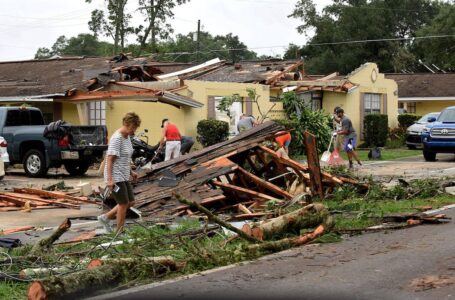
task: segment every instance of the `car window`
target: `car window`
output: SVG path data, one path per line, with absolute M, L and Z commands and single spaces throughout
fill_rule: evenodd
M 23 126 L 30 125 L 29 113 L 28 111 L 16 110 L 8 110 L 7 114 L 7 118 L 5 124 L 5 126 Z
M 433 117 L 437 118 L 439 115 L 439 113 L 429 113 L 425 115 L 418 120 L 417 123 L 424 124 L 428 123 L 428 118 Z
M 442 112 L 441 113 L 438 119 L 439 122 L 454 123 L 455 123 L 455 109 L 447 109 Z
M 40 111 L 36 110 L 30 110 L 30 119 L 31 125 L 44 125 L 44 121 Z

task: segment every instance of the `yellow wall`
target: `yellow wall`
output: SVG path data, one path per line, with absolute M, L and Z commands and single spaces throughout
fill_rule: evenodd
M 445 108 L 451 106 L 455 106 L 455 101 L 423 101 L 421 102 L 417 102 L 416 105 L 416 115 L 422 116 L 428 113 L 435 112 L 439 112 L 443 110 Z
M 79 119 L 77 107 L 75 104 L 67 103 L 63 102 L 65 103 L 62 103 L 62 119 L 65 121 L 75 125 L 79 125 L 80 124 Z
M 242 97 L 248 97 L 246 89 L 249 88 L 254 88 L 259 96 L 258 102 L 260 103 L 262 112 L 265 112 L 274 104 L 269 102 L 270 95 L 269 86 L 265 85 L 222 82 L 214 82 L 189 80 L 184 83 L 189 87 L 188 88 L 179 92 L 181 94 L 190 97 L 199 102 L 204 103 L 204 107 L 200 108 L 184 108 L 185 116 L 185 134 L 191 136 L 196 140 L 197 132 L 197 124 L 199 120 L 207 119 L 208 113 L 208 109 L 207 104 L 209 96 L 219 97 L 230 96 L 234 94 L 238 94 Z M 253 103 L 253 116 L 258 117 L 259 113 L 255 103 Z M 245 112 L 246 108 L 244 103 L 243 111 Z M 199 146 L 195 145 L 196 149 Z

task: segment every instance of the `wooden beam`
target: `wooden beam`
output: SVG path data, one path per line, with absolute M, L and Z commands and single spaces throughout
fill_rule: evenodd
M 274 200 L 276 200 L 276 198 L 270 196 L 262 193 L 260 193 L 244 188 L 229 184 L 218 181 L 213 181 L 213 184 L 221 188 L 230 190 L 236 192 L 250 195 L 251 196 L 257 197 L 267 201 Z
M 260 186 L 272 192 L 285 198 L 289 200 L 293 198 L 293 195 L 292 195 L 286 191 L 277 186 L 276 185 L 266 181 L 255 175 L 247 171 L 239 166 L 238 171 L 255 183 Z

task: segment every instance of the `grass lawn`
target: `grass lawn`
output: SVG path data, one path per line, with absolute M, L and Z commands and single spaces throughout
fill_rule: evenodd
M 422 155 L 422 151 L 420 150 L 411 150 L 404 148 L 400 148 L 396 149 L 383 149 L 381 150 L 382 160 L 393 160 L 402 158 L 415 156 Z M 369 161 L 368 156 L 369 150 L 357 150 L 357 152 L 361 161 Z M 297 155 L 292 157 L 293 159 L 298 160 L 306 160 L 306 157 L 303 155 Z M 347 160 L 347 155 L 345 152 L 341 152 L 341 157 L 346 160 Z

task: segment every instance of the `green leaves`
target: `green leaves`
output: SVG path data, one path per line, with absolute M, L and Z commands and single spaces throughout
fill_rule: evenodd
M 205 147 L 227 140 L 229 133 L 229 124 L 223 121 L 211 119 L 207 120 L 202 120 L 198 122 L 197 129 L 197 141 Z

